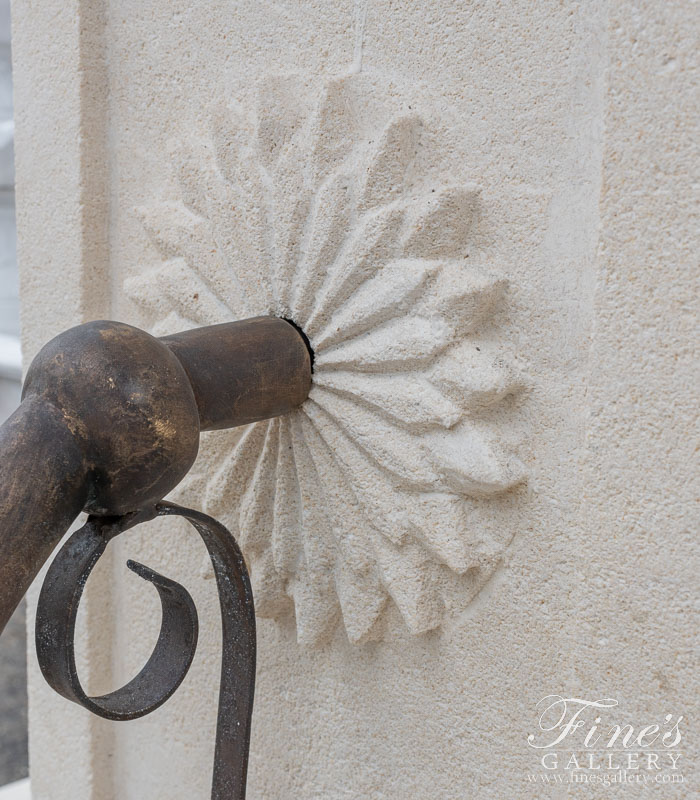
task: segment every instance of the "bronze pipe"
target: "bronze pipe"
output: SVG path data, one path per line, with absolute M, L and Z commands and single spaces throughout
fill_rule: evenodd
M 228 428 L 282 415 L 305 400 L 310 387 L 310 353 L 296 329 L 285 320 L 271 317 L 258 317 L 253 319 L 196 329 L 162 338 L 184 367 L 194 391 L 202 431 Z
M 100 517 L 116 517 L 154 507 L 185 475 L 196 458 L 200 431 L 232 427 L 286 413 L 304 401 L 311 386 L 311 354 L 301 333 L 288 321 L 270 317 L 257 318 L 197 329 L 158 339 L 137 328 L 118 322 L 96 321 L 70 329 L 49 342 L 34 359 L 27 374 L 20 407 L 0 428 L 0 632 L 45 561 L 81 511 Z
M 83 508 L 87 499 L 86 465 L 80 448 L 66 426 L 60 410 L 36 397 L 28 396 L 16 411 L 0 428 L 0 516 L 2 531 L 0 543 L 0 630 L 1 632 L 43 563 L 47 560 L 56 545 Z

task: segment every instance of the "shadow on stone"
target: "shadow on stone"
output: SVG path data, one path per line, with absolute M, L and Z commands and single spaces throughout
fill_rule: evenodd
M 25 613 L 25 602 L 22 602 L 15 612 L 0 639 L 0 786 L 26 777 L 28 773 L 27 711 L 26 644 Z

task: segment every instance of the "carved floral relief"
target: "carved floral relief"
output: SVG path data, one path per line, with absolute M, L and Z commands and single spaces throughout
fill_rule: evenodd
M 172 155 L 182 200 L 141 209 L 145 226 L 163 261 L 127 283 L 127 292 L 149 313 L 156 334 L 265 314 L 292 319 L 307 335 L 315 355 L 313 385 L 307 402 L 291 415 L 248 426 L 231 452 L 208 479 L 204 510 L 225 522 L 239 540 L 250 564 L 258 614 L 275 618 L 294 613 L 299 641 L 313 643 L 329 637 L 340 622 L 353 643 L 376 637 L 386 603 L 394 603 L 412 634 L 440 627 L 450 586 L 459 578 L 475 596 L 499 564 L 511 533 L 499 540 L 481 530 L 471 511 L 524 482 L 524 467 L 500 440 L 498 427 L 487 412 L 520 388 L 515 375 L 492 350 L 483 353 L 473 338 L 503 300 L 505 281 L 472 265 L 466 255 L 480 192 L 474 183 L 425 184 L 415 175 L 418 152 L 430 145 L 421 116 L 394 98 L 386 100 L 384 116 L 371 113 L 356 75 L 332 80 L 317 97 L 294 77 L 271 77 L 261 86 L 256 104 L 227 106 L 214 116 L 210 139 L 174 145 Z

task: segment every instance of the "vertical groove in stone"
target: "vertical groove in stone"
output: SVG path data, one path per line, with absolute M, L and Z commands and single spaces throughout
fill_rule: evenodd
M 47 0 L 41 3 L 19 0 L 13 3 L 12 13 L 16 116 L 16 191 L 23 353 L 27 364 L 43 343 L 58 332 L 87 320 L 110 317 L 109 208 L 108 194 L 107 121 L 108 82 L 105 54 L 106 4 L 101 0 Z M 34 611 L 40 580 L 28 595 L 30 766 L 33 797 L 37 800 L 98 800 L 115 796 L 110 754 L 113 750 L 113 729 L 103 721 L 88 715 L 53 693 L 40 677 L 33 652 Z M 86 587 L 78 643 L 80 675 L 92 691 L 111 682 L 114 633 L 110 560 L 108 556 L 103 571 Z

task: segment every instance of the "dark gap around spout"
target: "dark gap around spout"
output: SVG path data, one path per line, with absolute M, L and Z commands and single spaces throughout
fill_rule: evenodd
M 283 318 L 285 322 L 289 323 L 293 327 L 294 327 L 301 337 L 309 353 L 310 359 L 311 372 L 313 375 L 314 369 L 315 354 L 309 339 L 301 327 L 291 319 L 287 318 Z

